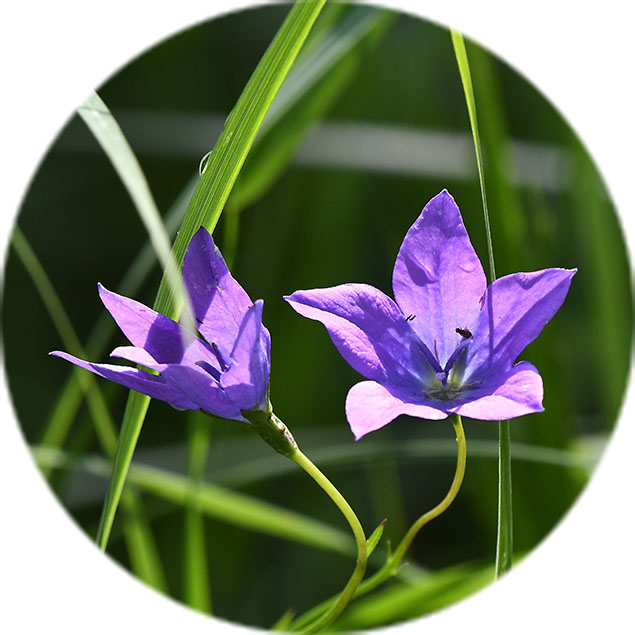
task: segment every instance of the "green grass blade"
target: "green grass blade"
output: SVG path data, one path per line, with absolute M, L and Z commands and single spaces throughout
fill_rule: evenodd
M 350 82 L 365 60 L 364 52 L 378 40 L 394 17 L 392 13 L 364 6 L 350 8 L 318 41 L 311 41 L 312 47 L 304 51 L 287 77 L 262 125 L 231 198 L 232 205 L 241 209 L 251 204 L 261 196 L 281 174 L 288 164 L 298 146 L 315 122 L 323 116 Z
M 83 356 L 84 352 L 78 337 L 62 303 L 45 271 L 21 230 L 16 225 L 12 238 L 12 244 L 16 252 L 32 279 L 56 329 L 59 334 L 64 346 L 68 351 L 77 356 Z M 86 391 L 88 403 L 100 443 L 108 453 L 113 453 L 116 447 L 117 439 L 116 429 L 97 383 L 92 375 L 75 371 L 79 381 Z
M 194 496 L 192 500 L 185 508 L 184 554 L 183 571 L 184 586 L 183 596 L 186 603 L 191 607 L 205 613 L 212 613 L 212 607 L 208 568 L 204 518 L 197 504 L 197 500 Z M 211 431 L 209 418 L 192 411 L 189 415 L 189 475 L 197 488 L 202 484 L 204 476 Z
M 359 600 L 336 622 L 334 630 L 349 632 L 356 632 L 419 617 L 444 608 L 472 594 L 492 581 L 492 566 L 461 565 L 454 567 L 449 567 L 424 576 L 421 580 L 389 586 L 364 599 Z
M 141 502 L 133 491 L 129 491 L 123 503 L 126 513 L 124 517 L 124 532 L 133 570 L 139 578 L 155 588 L 165 591 L 167 588 L 163 571 L 151 531 L 144 519 Z M 12 244 L 34 283 L 66 348 L 76 356 L 85 357 L 81 344 L 63 305 L 44 269 L 20 229 L 16 225 L 12 238 Z M 98 385 L 93 376 L 76 369 L 77 383 L 86 394 L 88 406 L 98 439 L 105 452 L 111 455 L 115 452 L 117 441 L 116 429 Z
M 195 231 L 202 225 L 213 231 L 258 130 L 276 94 L 325 2 L 321 1 L 296 2 L 258 65 L 231 113 L 195 190 L 174 245 L 173 254 L 178 266 L 182 264 L 187 246 Z M 130 395 L 124 416 L 122 431 L 109 488 L 97 533 L 97 542 L 101 549 L 105 549 L 128 469 L 149 403 L 149 398 L 135 393 Z M 165 275 L 160 285 L 154 308 L 165 315 L 176 318 L 180 308 L 172 293 Z
M 267 502 L 206 482 L 196 481 L 192 478 L 141 464 L 135 463 L 130 466 L 128 477 L 129 484 L 179 506 L 186 506 L 194 502 L 201 513 L 235 526 L 295 542 L 348 557 L 356 553 L 354 542 L 347 532 L 323 522 Z M 32 449 L 38 465 L 83 471 L 108 480 L 110 473 L 110 462 L 100 457 L 75 458 L 63 451 L 37 446 Z
M 78 113 L 91 131 L 109 159 L 133 201 L 136 209 L 147 230 L 152 245 L 164 271 L 164 277 L 176 297 L 182 298 L 182 284 L 179 268 L 172 257 L 171 241 L 153 197 L 142 169 L 133 151 L 119 126 L 107 106 L 94 91 L 78 109 Z
M 511 476 L 510 430 L 508 421 L 499 421 L 499 472 L 496 562 L 496 576 L 498 577 L 510 569 L 512 565 L 513 537 L 512 489 Z M 476 154 L 478 173 L 483 207 L 487 244 L 490 278 L 490 283 L 496 279 L 496 274 L 484 174 L 483 161 L 474 95 L 470 70 L 464 41 L 461 34 L 452 30 L 451 35 L 465 96 Z
M 465 97 L 476 155 L 478 175 L 482 201 L 486 234 L 490 278 L 490 282 L 494 281 L 496 277 L 493 248 L 485 183 L 482 151 L 471 74 L 464 41 L 461 34 L 452 30 L 451 35 Z
M 431 458 L 454 460 L 456 455 L 456 443 L 442 439 L 414 439 L 406 442 L 386 443 L 381 444 L 370 441 L 362 446 L 349 444 L 314 444 L 311 451 L 312 458 L 324 468 L 353 468 L 360 465 L 379 466 L 385 461 L 398 460 L 400 464 L 409 461 L 418 462 L 422 459 Z M 568 470 L 576 470 L 587 476 L 592 472 L 606 439 L 590 439 L 590 443 L 582 445 L 579 450 L 564 450 L 516 442 L 511 445 L 515 460 L 536 464 L 556 466 Z M 294 470 L 293 464 L 279 461 L 275 456 L 239 462 L 229 467 L 211 469 L 207 476 L 217 482 L 234 487 L 248 486 L 266 479 L 291 474 Z M 470 458 L 498 459 L 499 444 L 495 440 L 475 439 L 470 442 Z M 227 442 L 218 441 L 215 446 L 219 453 L 236 454 L 235 446 Z

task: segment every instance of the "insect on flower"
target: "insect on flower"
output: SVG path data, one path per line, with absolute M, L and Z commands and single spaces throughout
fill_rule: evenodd
M 97 285 L 102 301 L 132 345 L 117 347 L 111 355 L 143 366 L 158 373 L 154 374 L 133 367 L 87 362 L 59 350 L 51 353 L 100 376 L 149 396 L 169 403 L 177 409 L 201 410 L 222 418 L 246 421 L 242 411 L 266 410 L 270 367 L 270 336 L 262 321 L 263 301 L 253 303 L 245 291 L 232 276 L 207 230 L 201 227 L 191 240 L 186 253 L 183 269 L 184 285 L 189 295 L 199 333 L 194 333 L 173 320 L 154 311 L 141 303 L 109 291 L 101 285 Z
M 554 268 L 505 276 L 487 286 L 482 266 L 471 244 L 458 207 L 448 192 L 444 190 L 427 204 L 404 238 L 393 271 L 393 286 L 396 302 L 379 290 L 364 284 L 345 284 L 330 288 L 298 291 L 285 298 L 297 312 L 308 318 L 322 322 L 339 352 L 352 367 L 367 379 L 351 387 L 346 400 L 347 419 L 356 438 L 383 427 L 401 414 L 436 420 L 445 418 L 452 413 L 485 420 L 509 419 L 542 410 L 543 384 L 537 369 L 528 361 L 514 362 L 527 345 L 533 341 L 562 305 L 576 270 Z

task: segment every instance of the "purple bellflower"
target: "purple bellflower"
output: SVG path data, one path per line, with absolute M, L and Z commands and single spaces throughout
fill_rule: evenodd
M 263 301 L 253 302 L 232 276 L 207 230 L 201 227 L 191 240 L 186 253 L 183 269 L 183 280 L 190 299 L 199 334 L 194 333 L 173 320 L 158 313 L 140 303 L 112 292 L 98 284 L 99 294 L 105 306 L 132 345 L 117 347 L 110 355 L 141 365 L 158 373 L 154 374 L 133 367 L 86 362 L 64 352 L 55 351 L 51 353 L 100 376 L 149 396 L 169 403 L 177 409 L 200 410 L 222 418 L 247 421 L 242 411 L 269 410 L 267 395 L 270 369 L 270 336 L 262 321 Z
M 407 233 L 399 251 L 393 273 L 393 286 L 396 302 L 370 285 L 350 283 L 324 289 L 298 291 L 285 298 L 298 313 L 323 324 L 340 354 L 358 372 L 368 379 L 353 386 L 346 399 L 346 416 L 356 439 L 384 426 L 401 414 L 435 420 L 442 419 L 453 413 L 484 420 L 508 419 L 542 410 L 543 384 L 537 369 L 527 361 L 514 363 L 517 357 L 537 336 L 562 305 L 576 270 L 554 268 L 502 277 L 488 287 L 482 266 L 471 244 L 458 207 L 448 192 L 444 190 L 430 201 Z

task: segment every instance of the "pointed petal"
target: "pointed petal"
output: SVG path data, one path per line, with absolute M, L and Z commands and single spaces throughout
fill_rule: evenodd
M 134 346 L 145 349 L 159 364 L 179 363 L 194 365 L 196 361 L 205 360 L 217 368 L 218 362 L 207 346 L 192 333 L 182 327 L 176 322 L 156 312 L 139 302 L 109 291 L 103 285 L 98 285 L 100 297 L 124 334 Z
M 456 327 L 472 329 L 480 311 L 480 300 L 486 288 L 486 279 L 480 262 L 471 244 L 458 207 L 448 192 L 444 190 L 426 205 L 421 214 L 406 234 L 397 257 L 393 273 L 393 289 L 397 303 L 406 316 L 414 315 L 411 325 L 431 351 L 437 349 L 442 368 L 461 337 L 455 332 Z
M 158 364 L 150 354 L 144 349 L 132 346 L 122 346 L 114 349 L 109 356 L 119 358 L 138 364 L 142 365 L 153 370 L 159 371 L 165 368 L 166 364 Z
M 529 343 L 533 341 L 560 308 L 568 292 L 572 278 L 578 270 L 554 269 L 547 269 L 535 272 L 512 274 L 496 280 L 488 289 L 485 295 L 482 309 L 473 333 L 473 340 L 467 352 L 465 376 L 467 382 L 471 376 L 479 379 L 505 372 Z
M 246 421 L 242 416 L 239 408 L 228 396 L 215 379 L 202 369 L 179 365 L 170 365 L 162 372 L 162 376 L 186 395 L 196 405 L 196 409 L 200 409 L 206 412 L 222 418 Z
M 307 318 L 319 321 L 326 327 L 333 342 L 344 359 L 359 373 L 370 379 L 393 385 L 403 385 L 418 383 L 420 375 L 428 375 L 431 371 L 417 345 L 418 340 L 404 316 L 393 300 L 377 289 L 365 284 L 345 284 L 334 287 L 295 292 L 285 298 L 297 312 Z
M 69 354 L 58 351 L 54 351 L 49 354 L 66 360 L 99 376 L 156 399 L 168 402 L 173 406 L 180 409 L 198 409 L 197 405 L 185 396 L 183 392 L 174 386 L 167 383 L 162 376 L 153 375 L 143 371 L 125 366 L 92 363 L 81 360 Z
M 493 389 L 493 393 L 452 409 L 455 413 L 471 418 L 485 420 L 505 420 L 536 412 L 542 412 L 543 386 L 542 379 L 537 370 L 531 363 L 524 361 L 515 365 L 502 379 L 502 383 Z
M 448 417 L 447 413 L 429 406 L 409 402 L 398 397 L 385 387 L 374 381 L 363 381 L 353 386 L 348 393 L 346 401 L 346 416 L 356 441 L 365 435 L 386 425 L 400 415 L 405 414 L 426 419 L 439 420 Z
M 248 295 L 230 273 L 222 256 L 216 247 L 210 233 L 202 226 L 193 237 L 186 252 L 183 269 L 183 279 L 189 294 L 199 331 L 207 341 L 216 343 L 224 356 L 229 356 L 245 316 L 253 304 Z M 263 338 L 269 339 L 268 331 L 263 328 Z
M 270 365 L 268 351 L 261 337 L 263 301 L 259 299 L 247 312 L 243 320 L 231 354 L 232 364 L 229 369 L 221 377 L 221 385 L 231 399 L 239 406 L 240 410 L 247 410 L 256 409 L 265 403 L 269 379 Z

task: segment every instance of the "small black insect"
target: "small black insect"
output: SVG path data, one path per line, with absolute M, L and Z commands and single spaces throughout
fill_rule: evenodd
M 415 314 L 411 314 L 405 318 L 407 322 L 408 321 L 411 321 L 415 319 Z
M 471 338 L 473 336 L 472 335 L 471 331 L 465 328 L 461 328 L 457 327 L 455 330 L 456 333 L 460 335 L 465 339 Z

